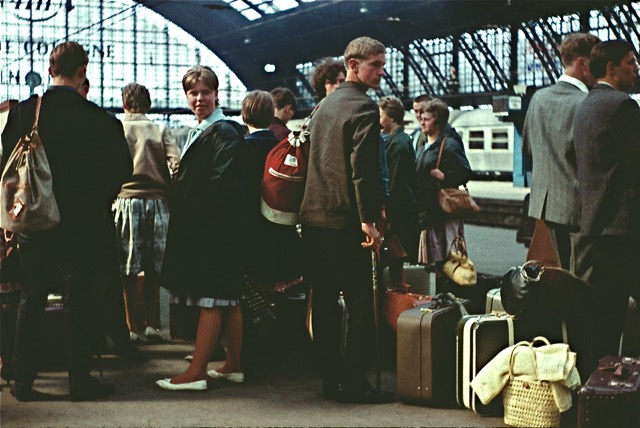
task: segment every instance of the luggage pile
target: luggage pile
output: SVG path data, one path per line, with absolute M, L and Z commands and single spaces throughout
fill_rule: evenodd
M 404 403 L 434 407 L 464 407 L 484 416 L 503 416 L 508 426 L 560 426 L 560 420 L 584 428 L 602 426 L 614 415 L 620 415 L 620 425 L 616 417 L 616 426 L 640 426 L 640 357 L 605 357 L 599 363 L 593 360 L 593 321 L 594 294 L 589 284 L 562 269 L 529 262 L 522 266 L 510 269 L 502 278 L 479 274 L 478 288 L 437 287 L 445 293 L 417 298 L 417 303 L 397 317 L 397 398 Z M 488 379 L 500 381 L 487 394 Z

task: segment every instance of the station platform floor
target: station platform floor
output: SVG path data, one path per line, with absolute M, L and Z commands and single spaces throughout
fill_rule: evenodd
M 265 376 L 247 380 L 244 384 L 233 384 L 222 381 L 212 381 L 207 392 L 166 392 L 155 387 L 155 380 L 181 373 L 188 363 L 182 358 L 192 350 L 193 342 L 170 340 L 158 344 L 143 344 L 138 347 L 148 359 L 143 362 L 132 362 L 107 355 L 102 357 L 104 381 L 116 383 L 116 394 L 101 401 L 73 403 L 68 400 L 66 371 L 58 370 L 41 372 L 35 386 L 38 390 L 57 395 L 60 401 L 21 403 L 11 396 L 5 383 L 0 391 L 0 426 L 4 428 L 33 427 L 226 427 L 237 426 L 250 427 L 285 426 L 326 427 L 331 426 L 386 427 L 394 426 L 413 427 L 505 427 L 502 417 L 482 417 L 469 410 L 458 408 L 441 409 L 410 405 L 399 402 L 382 405 L 341 404 L 326 400 L 320 395 L 321 379 L 313 368 L 311 351 L 302 349 L 288 351 Z M 470 257 L 482 273 L 503 274 L 512 266 L 525 262 L 526 248 L 515 241 L 515 230 L 466 225 L 466 234 Z M 383 362 L 381 379 L 383 389 L 395 392 L 396 384 L 395 365 Z M 168 298 L 163 294 L 163 331 L 168 335 Z M 219 368 L 223 362 L 211 362 L 208 368 Z M 375 384 L 375 371 L 371 370 L 370 381 Z

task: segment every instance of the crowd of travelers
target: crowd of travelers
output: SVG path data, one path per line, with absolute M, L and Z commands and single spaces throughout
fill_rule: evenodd
M 343 61 L 324 59 L 316 66 L 312 81 L 319 103 L 310 122 L 309 161 L 298 226 L 274 224 L 260 214 L 260 187 L 268 153 L 291 132 L 287 125 L 297 112 L 296 98 L 288 88 L 249 92 L 241 104 L 242 125 L 226 118 L 219 103 L 219 78 L 210 67 L 199 65 L 188 70 L 181 79 L 186 100 L 197 121 L 181 150 L 175 143 L 170 130 L 149 120 L 151 93 L 137 82 L 122 88 L 124 116 L 119 120 L 88 100 L 87 53 L 77 42 L 61 43 L 50 56 L 51 85 L 43 95 L 39 129 L 51 167 L 55 196 L 63 220 L 54 229 L 31 234 L 17 234 L 24 276 L 16 333 L 13 395 L 21 402 L 47 399 L 33 387 L 37 377 L 39 337 L 52 276 L 61 278 L 71 400 L 78 401 L 101 399 L 116 390 L 91 375 L 95 288 L 104 283 L 104 303 L 110 306 L 108 328 L 119 356 L 143 358 L 133 344 L 141 340 L 163 340 L 157 312 L 160 286 L 169 290 L 171 303 L 198 307 L 199 317 L 193 353 L 186 371 L 155 383 L 166 391 L 205 390 L 210 379 L 241 383 L 245 381 L 242 363 L 243 316 L 241 305 L 248 284 L 286 282 L 301 276 L 312 291 L 313 338 L 323 382 L 321 394 L 327 399 L 349 403 L 380 404 L 395 401 L 394 393 L 373 388 L 366 377 L 375 351 L 374 298 L 372 294 L 372 253 L 378 253 L 386 236 L 398 235 L 412 263 L 434 266 L 437 275 L 455 236 L 464 235 L 463 218 L 443 214 L 437 202 L 438 188 L 459 188 L 474 176 L 460 136 L 448 123 L 450 109 L 444 101 L 423 94 L 412 101 L 421 130 L 411 137 L 405 131 L 403 101 L 390 95 L 374 102 L 367 91 L 377 90 L 384 75 L 386 47 L 377 40 L 362 36 L 347 44 Z M 590 282 L 609 317 L 598 325 L 598 355 L 616 353 L 629 295 L 640 297 L 632 270 L 637 253 L 640 151 L 640 107 L 627 95 L 639 71 L 631 45 L 617 40 L 601 42 L 593 35 L 578 33 L 567 36 L 560 46 L 565 73 L 552 87 L 539 91 L 532 99 L 524 126 L 524 148 L 534 158 L 530 215 L 546 221 L 561 266 Z M 2 169 L 15 144 L 32 126 L 37 96 L 33 96 L 12 109 L 2 136 Z M 226 353 L 223 366 L 208 371 L 208 363 L 222 336 Z M 143 272 L 144 326 L 137 325 L 136 291 Z M 389 263 L 392 284 L 405 287 L 404 263 Z M 342 350 L 340 293 L 349 312 L 346 345 Z

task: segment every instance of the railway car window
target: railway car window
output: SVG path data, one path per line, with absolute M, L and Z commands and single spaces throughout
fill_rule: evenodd
M 492 149 L 497 150 L 508 150 L 508 132 L 501 130 L 492 130 Z
M 484 149 L 484 131 L 482 130 L 477 130 L 475 131 L 470 131 L 469 134 L 469 149 L 480 149 L 480 150 Z

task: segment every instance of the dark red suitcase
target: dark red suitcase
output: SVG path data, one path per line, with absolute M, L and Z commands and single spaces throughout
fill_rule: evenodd
M 434 297 L 431 303 L 402 312 L 398 320 L 397 345 L 397 397 L 401 402 L 436 407 L 451 407 L 456 405 L 456 326 L 467 310 L 462 308 L 472 304 L 469 300 L 456 298 L 451 295 L 441 294 Z
M 605 427 L 628 428 L 640 426 L 640 358 L 612 356 L 605 356 L 600 360 L 596 369 L 592 374 L 585 385 L 578 392 L 579 401 L 578 416 L 578 428 L 594 428 Z

